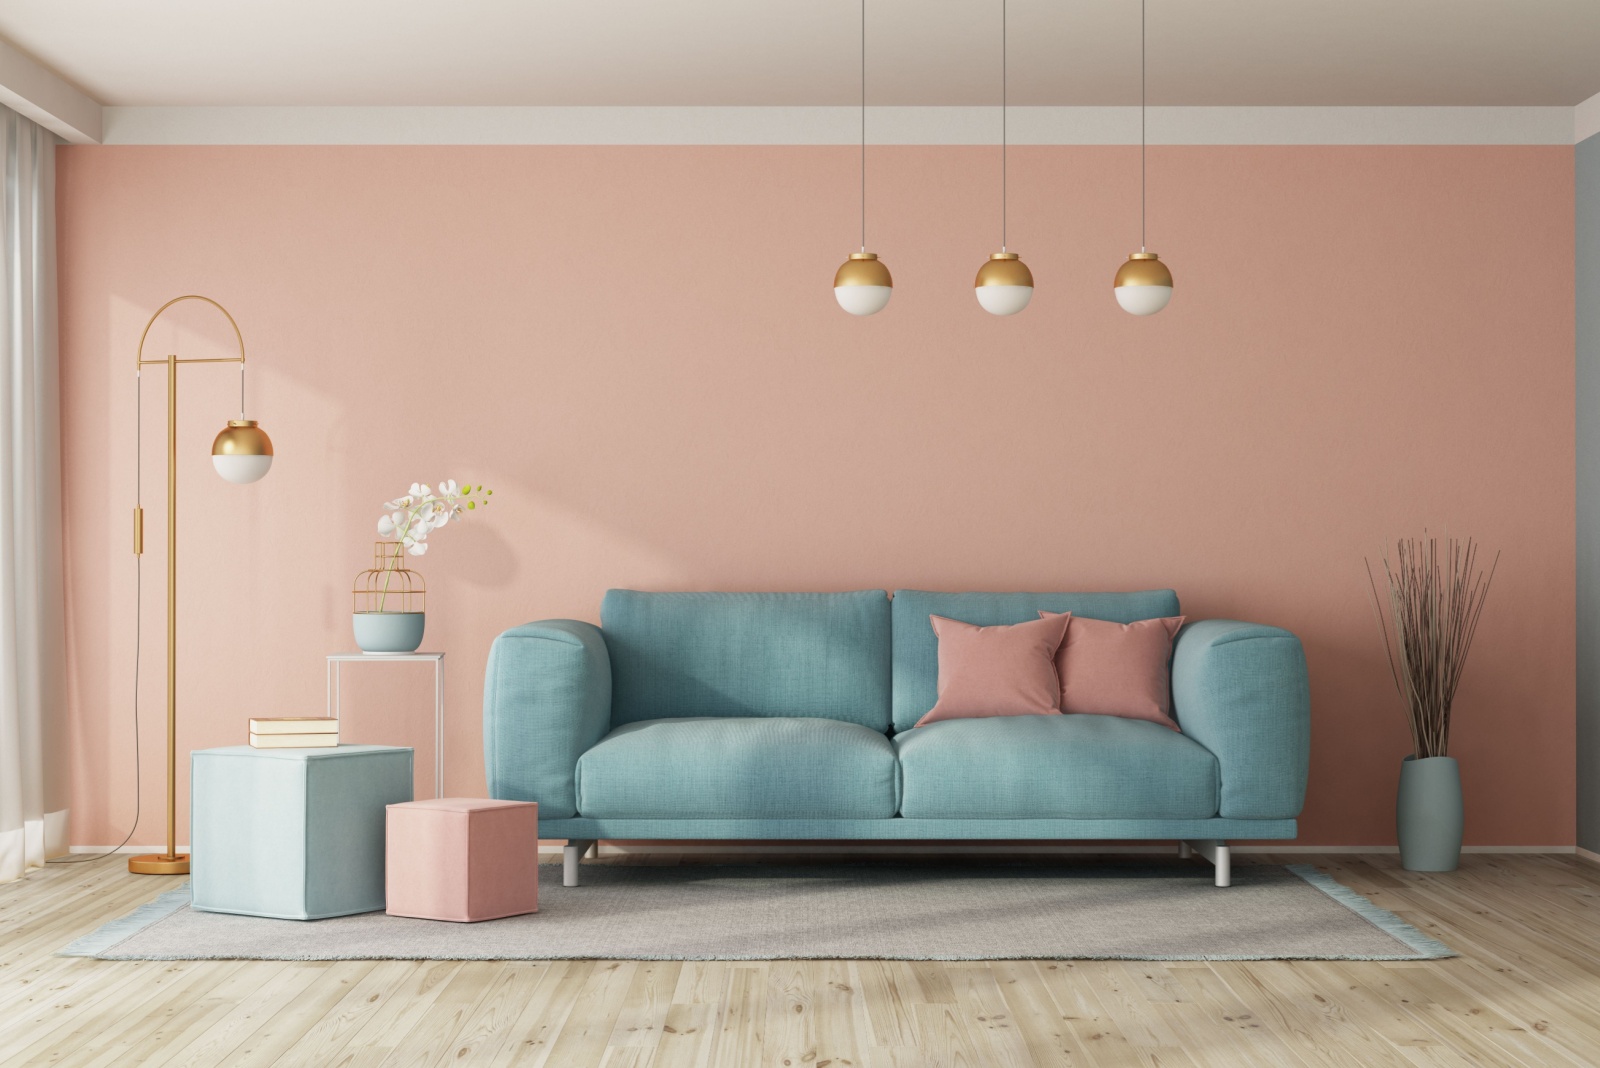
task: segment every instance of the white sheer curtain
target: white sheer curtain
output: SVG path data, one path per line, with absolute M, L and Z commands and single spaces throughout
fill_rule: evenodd
M 54 242 L 54 135 L 9 109 L 0 106 L 0 149 L 3 153 L 3 209 L 0 213 L 0 881 L 15 879 L 66 849 L 66 767 L 59 742 L 64 736 L 65 706 L 59 438 L 59 379 L 57 362 Z

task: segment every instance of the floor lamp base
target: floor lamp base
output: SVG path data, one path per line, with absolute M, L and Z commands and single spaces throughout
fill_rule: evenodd
M 161 854 L 146 854 L 131 857 L 128 861 L 128 869 L 130 873 L 152 875 L 185 875 L 190 873 L 190 859 L 188 854 L 165 855 Z

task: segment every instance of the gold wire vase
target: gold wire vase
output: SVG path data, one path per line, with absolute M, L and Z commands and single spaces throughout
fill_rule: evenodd
M 412 653 L 421 645 L 425 627 L 425 583 L 421 574 L 404 566 L 404 545 L 394 541 L 376 541 L 374 545 L 373 566 L 358 575 L 354 585 L 353 629 L 358 647 L 364 652 L 377 654 Z

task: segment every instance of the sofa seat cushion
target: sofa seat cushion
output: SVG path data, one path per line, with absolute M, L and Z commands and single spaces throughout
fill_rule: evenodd
M 898 803 L 898 771 L 894 748 L 884 734 L 856 724 L 817 718 L 694 717 L 651 720 L 627 724 L 612 731 L 578 760 L 577 795 L 580 816 L 592 818 L 827 818 L 872 819 L 894 817 Z
M 910 818 L 992 819 L 1020 818 L 1109 819 L 1209 818 L 1217 815 L 1220 784 L 1218 762 L 1211 752 L 1185 736 L 1152 722 L 1095 715 L 1061 715 L 955 720 L 931 724 L 893 737 L 901 761 L 901 815 Z

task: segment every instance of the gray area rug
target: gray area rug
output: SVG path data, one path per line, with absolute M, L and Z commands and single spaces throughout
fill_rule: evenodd
M 1070 959 L 1188 960 L 1328 959 L 1333 960 L 1417 960 L 1454 956 L 1453 951 L 1309 866 L 1239 865 L 1231 888 L 1212 887 L 1209 869 L 1190 866 L 931 867 L 882 865 L 778 866 L 585 866 L 581 888 L 559 886 L 559 868 L 546 867 L 538 914 L 470 924 L 397 918 L 378 913 L 307 922 L 243 917 L 192 910 L 186 885 L 76 941 L 61 954 L 115 960 L 263 959 L 272 960 L 408 959 L 487 960 L 607 959 L 652 960 L 893 959 L 907 960 Z

